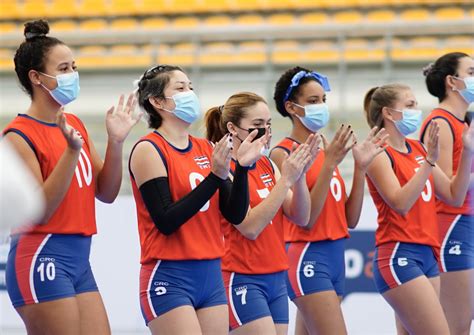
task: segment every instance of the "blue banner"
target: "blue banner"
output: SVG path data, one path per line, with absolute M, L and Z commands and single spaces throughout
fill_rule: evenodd
M 371 293 L 377 293 L 373 278 L 372 264 L 375 246 L 375 232 L 372 230 L 368 231 L 364 231 L 351 231 L 351 237 L 346 242 L 345 260 L 346 266 L 345 296 L 354 293 L 366 292 Z

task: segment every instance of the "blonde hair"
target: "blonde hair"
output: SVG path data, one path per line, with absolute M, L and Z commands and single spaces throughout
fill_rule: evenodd
M 380 130 L 380 128 L 384 127 L 384 123 L 382 111 L 382 107 L 392 107 L 399 97 L 399 92 L 406 90 L 410 90 L 409 86 L 402 84 L 394 83 L 372 88 L 366 93 L 364 100 L 364 109 L 366 118 L 368 123 L 371 128 L 377 126 Z

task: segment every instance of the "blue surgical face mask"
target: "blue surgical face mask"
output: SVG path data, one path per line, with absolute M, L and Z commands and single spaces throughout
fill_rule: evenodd
M 181 92 L 173 95 L 172 97 L 165 97 L 168 99 L 173 99 L 176 106 L 173 112 L 163 108 L 164 110 L 174 114 L 175 116 L 184 121 L 191 124 L 201 117 L 201 113 L 200 104 L 198 98 L 194 92 L 195 91 L 189 91 Z
M 305 127 L 309 130 L 315 132 L 322 128 L 326 126 L 329 120 L 329 109 L 326 103 L 315 104 L 311 104 L 303 106 L 299 105 L 300 104 L 292 103 L 299 107 L 304 108 L 305 112 L 305 116 L 303 117 L 297 116 Z
M 402 110 L 392 109 L 391 109 L 402 113 L 403 115 L 401 120 L 394 121 L 395 125 L 402 135 L 407 136 L 415 132 L 420 128 L 422 120 L 422 110 L 410 109 L 407 108 Z
M 454 89 L 460 93 L 460 94 L 468 104 L 470 104 L 474 102 L 474 77 L 472 76 L 464 78 L 454 77 L 455 79 L 464 81 L 465 87 L 464 89 L 460 90 Z
M 74 71 L 74 72 L 53 76 L 40 72 L 43 75 L 52 78 L 56 79 L 57 83 L 57 88 L 50 90 L 42 84 L 40 85 L 45 89 L 46 89 L 55 101 L 62 106 L 66 105 L 76 99 L 78 95 L 80 90 L 79 81 L 79 76 L 78 72 Z

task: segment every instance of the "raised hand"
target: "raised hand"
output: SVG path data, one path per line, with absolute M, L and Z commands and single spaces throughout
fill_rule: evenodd
M 82 148 L 84 141 L 80 133 L 76 130 L 67 124 L 66 119 L 63 108 L 61 108 L 58 112 L 56 116 L 56 123 L 60 129 L 67 142 L 69 148 L 73 150 L 78 151 Z
M 231 154 L 232 146 L 228 145 L 229 141 L 229 134 L 226 134 L 214 147 L 212 158 L 212 166 L 211 170 L 215 175 L 224 180 L 228 178 L 230 167 L 230 161 L 232 156 Z
M 462 138 L 464 150 L 468 150 L 472 155 L 474 152 L 474 122 L 471 122 L 470 126 L 465 128 L 462 135 Z
M 106 120 L 106 127 L 109 138 L 111 140 L 121 143 L 125 140 L 129 133 L 132 128 L 137 124 L 141 117 L 143 113 L 134 114 L 135 107 L 137 102 L 135 97 L 133 93 L 128 96 L 128 98 L 125 106 L 123 106 L 124 100 L 124 95 L 120 96 L 117 108 L 113 106 L 107 111 Z
M 308 146 L 310 157 L 310 159 L 306 165 L 303 170 L 303 174 L 307 172 L 314 162 L 319 153 L 319 146 L 321 142 L 321 135 L 317 134 L 310 134 L 305 142 Z
M 298 146 L 294 142 L 292 153 L 283 161 L 282 166 L 281 173 L 281 177 L 286 179 L 291 186 L 303 175 L 304 171 L 308 164 L 312 160 L 309 144 L 305 143 Z
M 427 151 L 426 159 L 427 159 L 429 163 L 433 164 L 436 163 L 439 157 L 439 126 L 437 122 L 433 120 L 433 121 L 430 122 L 428 129 L 428 139 L 426 143 Z
M 270 144 L 271 134 L 267 128 L 265 135 L 255 140 L 254 139 L 258 132 L 257 130 L 253 130 L 245 139 L 240 145 L 236 155 L 238 161 L 240 165 L 245 167 L 250 166 L 256 162 L 262 155 L 263 149 Z
M 326 139 L 323 136 L 323 140 L 325 151 L 325 159 L 330 161 L 335 166 L 339 165 L 346 155 L 348 151 L 352 149 L 356 143 L 356 140 L 350 125 L 342 125 L 337 131 L 332 141 L 328 144 Z
M 356 164 L 361 170 L 365 171 L 375 157 L 382 152 L 385 148 L 387 140 L 389 136 L 385 129 L 383 128 L 378 131 L 378 127 L 376 126 L 372 128 L 367 137 L 364 141 L 355 144 L 352 149 L 352 153 Z

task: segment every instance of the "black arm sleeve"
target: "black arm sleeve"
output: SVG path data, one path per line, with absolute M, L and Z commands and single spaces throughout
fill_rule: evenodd
M 219 186 L 219 208 L 226 220 L 235 225 L 240 224 L 245 218 L 248 210 L 249 204 L 248 175 L 248 168 L 240 166 L 237 162 L 233 182 L 228 179 Z
M 159 231 L 165 235 L 169 235 L 177 230 L 203 207 L 205 203 L 209 200 L 219 187 L 224 181 L 212 173 L 210 173 L 196 188 L 178 201 L 173 202 L 169 186 L 168 177 L 159 177 L 148 181 L 141 185 L 139 189 L 143 200 L 150 215 L 155 225 Z

